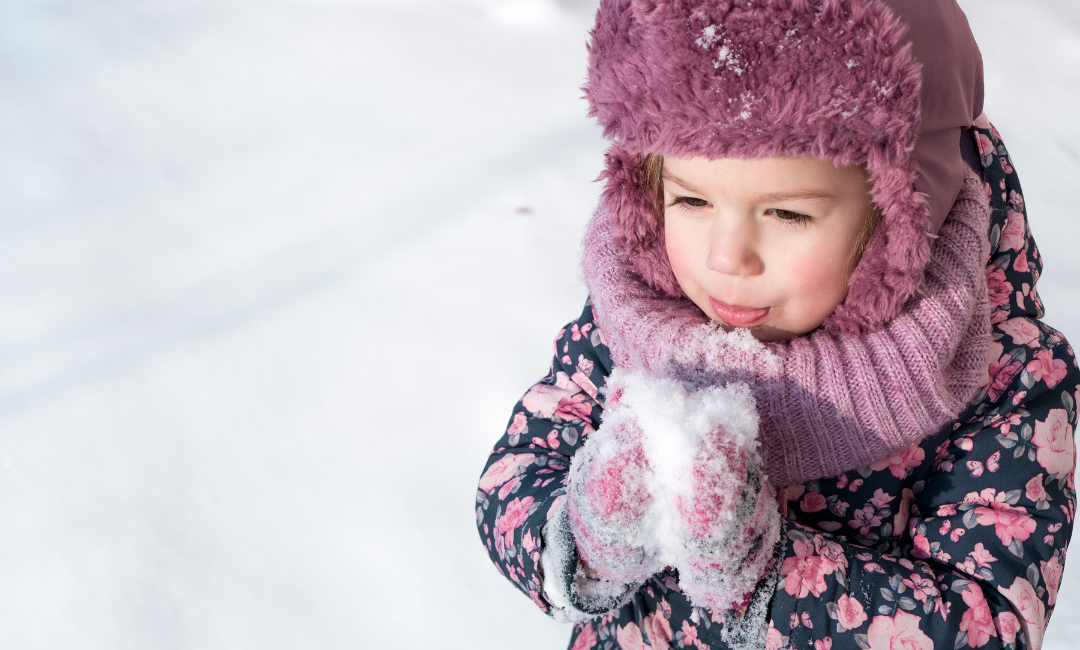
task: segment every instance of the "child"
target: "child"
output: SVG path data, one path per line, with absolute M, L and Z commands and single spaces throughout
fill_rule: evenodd
M 1034 288 L 1042 263 L 1028 229 L 1022 193 L 1005 147 L 982 113 L 982 66 L 967 20 L 953 0 L 602 0 L 592 37 L 586 97 L 609 138 L 605 193 L 585 237 L 583 267 L 591 301 L 558 336 L 551 372 L 519 401 L 480 478 L 477 525 L 496 567 L 549 614 L 575 623 L 571 649 L 610 648 L 1039 648 L 1060 584 L 1075 505 L 1073 430 L 1080 370 L 1063 336 L 1039 321 L 1044 311 Z

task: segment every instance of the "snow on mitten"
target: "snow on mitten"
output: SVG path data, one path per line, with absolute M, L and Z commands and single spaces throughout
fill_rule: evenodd
M 723 612 L 745 605 L 769 567 L 780 532 L 780 513 L 774 493 L 762 471 L 757 435 L 759 419 L 751 392 L 746 385 L 706 386 L 696 390 L 679 381 L 642 372 L 630 372 L 624 379 L 624 402 L 632 403 L 640 426 L 645 433 L 644 453 L 654 475 L 653 491 L 658 497 L 653 543 L 659 547 L 662 562 L 679 569 L 680 587 L 695 604 Z
M 695 405 L 687 423 L 697 439 L 685 482 L 675 490 L 676 529 L 679 545 L 675 552 L 675 565 L 678 569 L 680 589 L 696 604 L 721 612 L 742 608 L 748 604 L 757 586 L 773 561 L 774 548 L 780 538 L 781 518 L 775 492 L 764 475 L 757 439 L 757 416 L 752 397 L 744 385 L 725 388 L 709 388 L 690 395 Z
M 620 379 L 626 373 L 614 372 L 608 380 L 608 394 L 601 426 L 587 440 L 574 456 L 569 474 L 566 507 L 569 529 L 573 534 L 580 559 L 602 578 L 620 583 L 633 584 L 642 582 L 662 568 L 649 540 L 652 526 L 649 515 L 654 499 L 651 490 L 653 484 L 652 473 L 643 446 L 643 434 L 634 411 L 625 401 Z

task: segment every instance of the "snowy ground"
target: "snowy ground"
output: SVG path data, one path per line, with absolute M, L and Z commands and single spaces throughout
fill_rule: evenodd
M 222 648 L 560 648 L 568 631 L 544 618 L 489 566 L 473 527 L 474 481 L 515 400 L 547 367 L 550 339 L 585 299 L 576 264 L 579 233 L 596 200 L 602 142 L 579 97 L 591 0 L 5 0 L 0 6 L 0 581 L 0 627 L 4 648 Z M 1050 323 L 1080 342 L 1079 227 L 1069 189 L 1080 175 L 1080 8 L 1071 0 L 964 0 L 988 65 L 988 111 L 1013 151 L 1048 270 L 1040 284 Z M 1080 631 L 1080 561 L 1070 563 L 1046 647 L 1065 649 Z

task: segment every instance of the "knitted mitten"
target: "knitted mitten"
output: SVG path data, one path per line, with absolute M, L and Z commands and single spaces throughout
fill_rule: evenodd
M 617 389 L 610 392 L 605 408 L 603 424 L 586 442 L 575 455 L 570 469 L 566 512 L 581 560 L 603 578 L 623 583 L 640 583 L 660 569 L 655 556 L 647 550 L 650 523 L 647 516 L 653 504 L 651 472 L 643 446 L 643 436 L 634 413 L 620 401 L 621 393 Z
M 781 518 L 775 492 L 765 481 L 757 448 L 741 446 L 721 427 L 702 438 L 684 486 L 675 497 L 677 518 L 676 528 L 679 545 L 675 552 L 675 566 L 679 569 L 679 587 L 695 604 L 721 612 L 746 606 L 773 559 L 774 547 L 780 538 Z

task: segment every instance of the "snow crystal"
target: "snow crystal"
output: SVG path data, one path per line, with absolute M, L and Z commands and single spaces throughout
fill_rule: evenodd
M 718 33 L 721 29 L 721 27 L 717 25 L 710 25 L 705 27 L 702 33 L 702 36 L 696 40 L 696 44 L 705 49 L 709 49 L 718 41 L 722 38 Z

